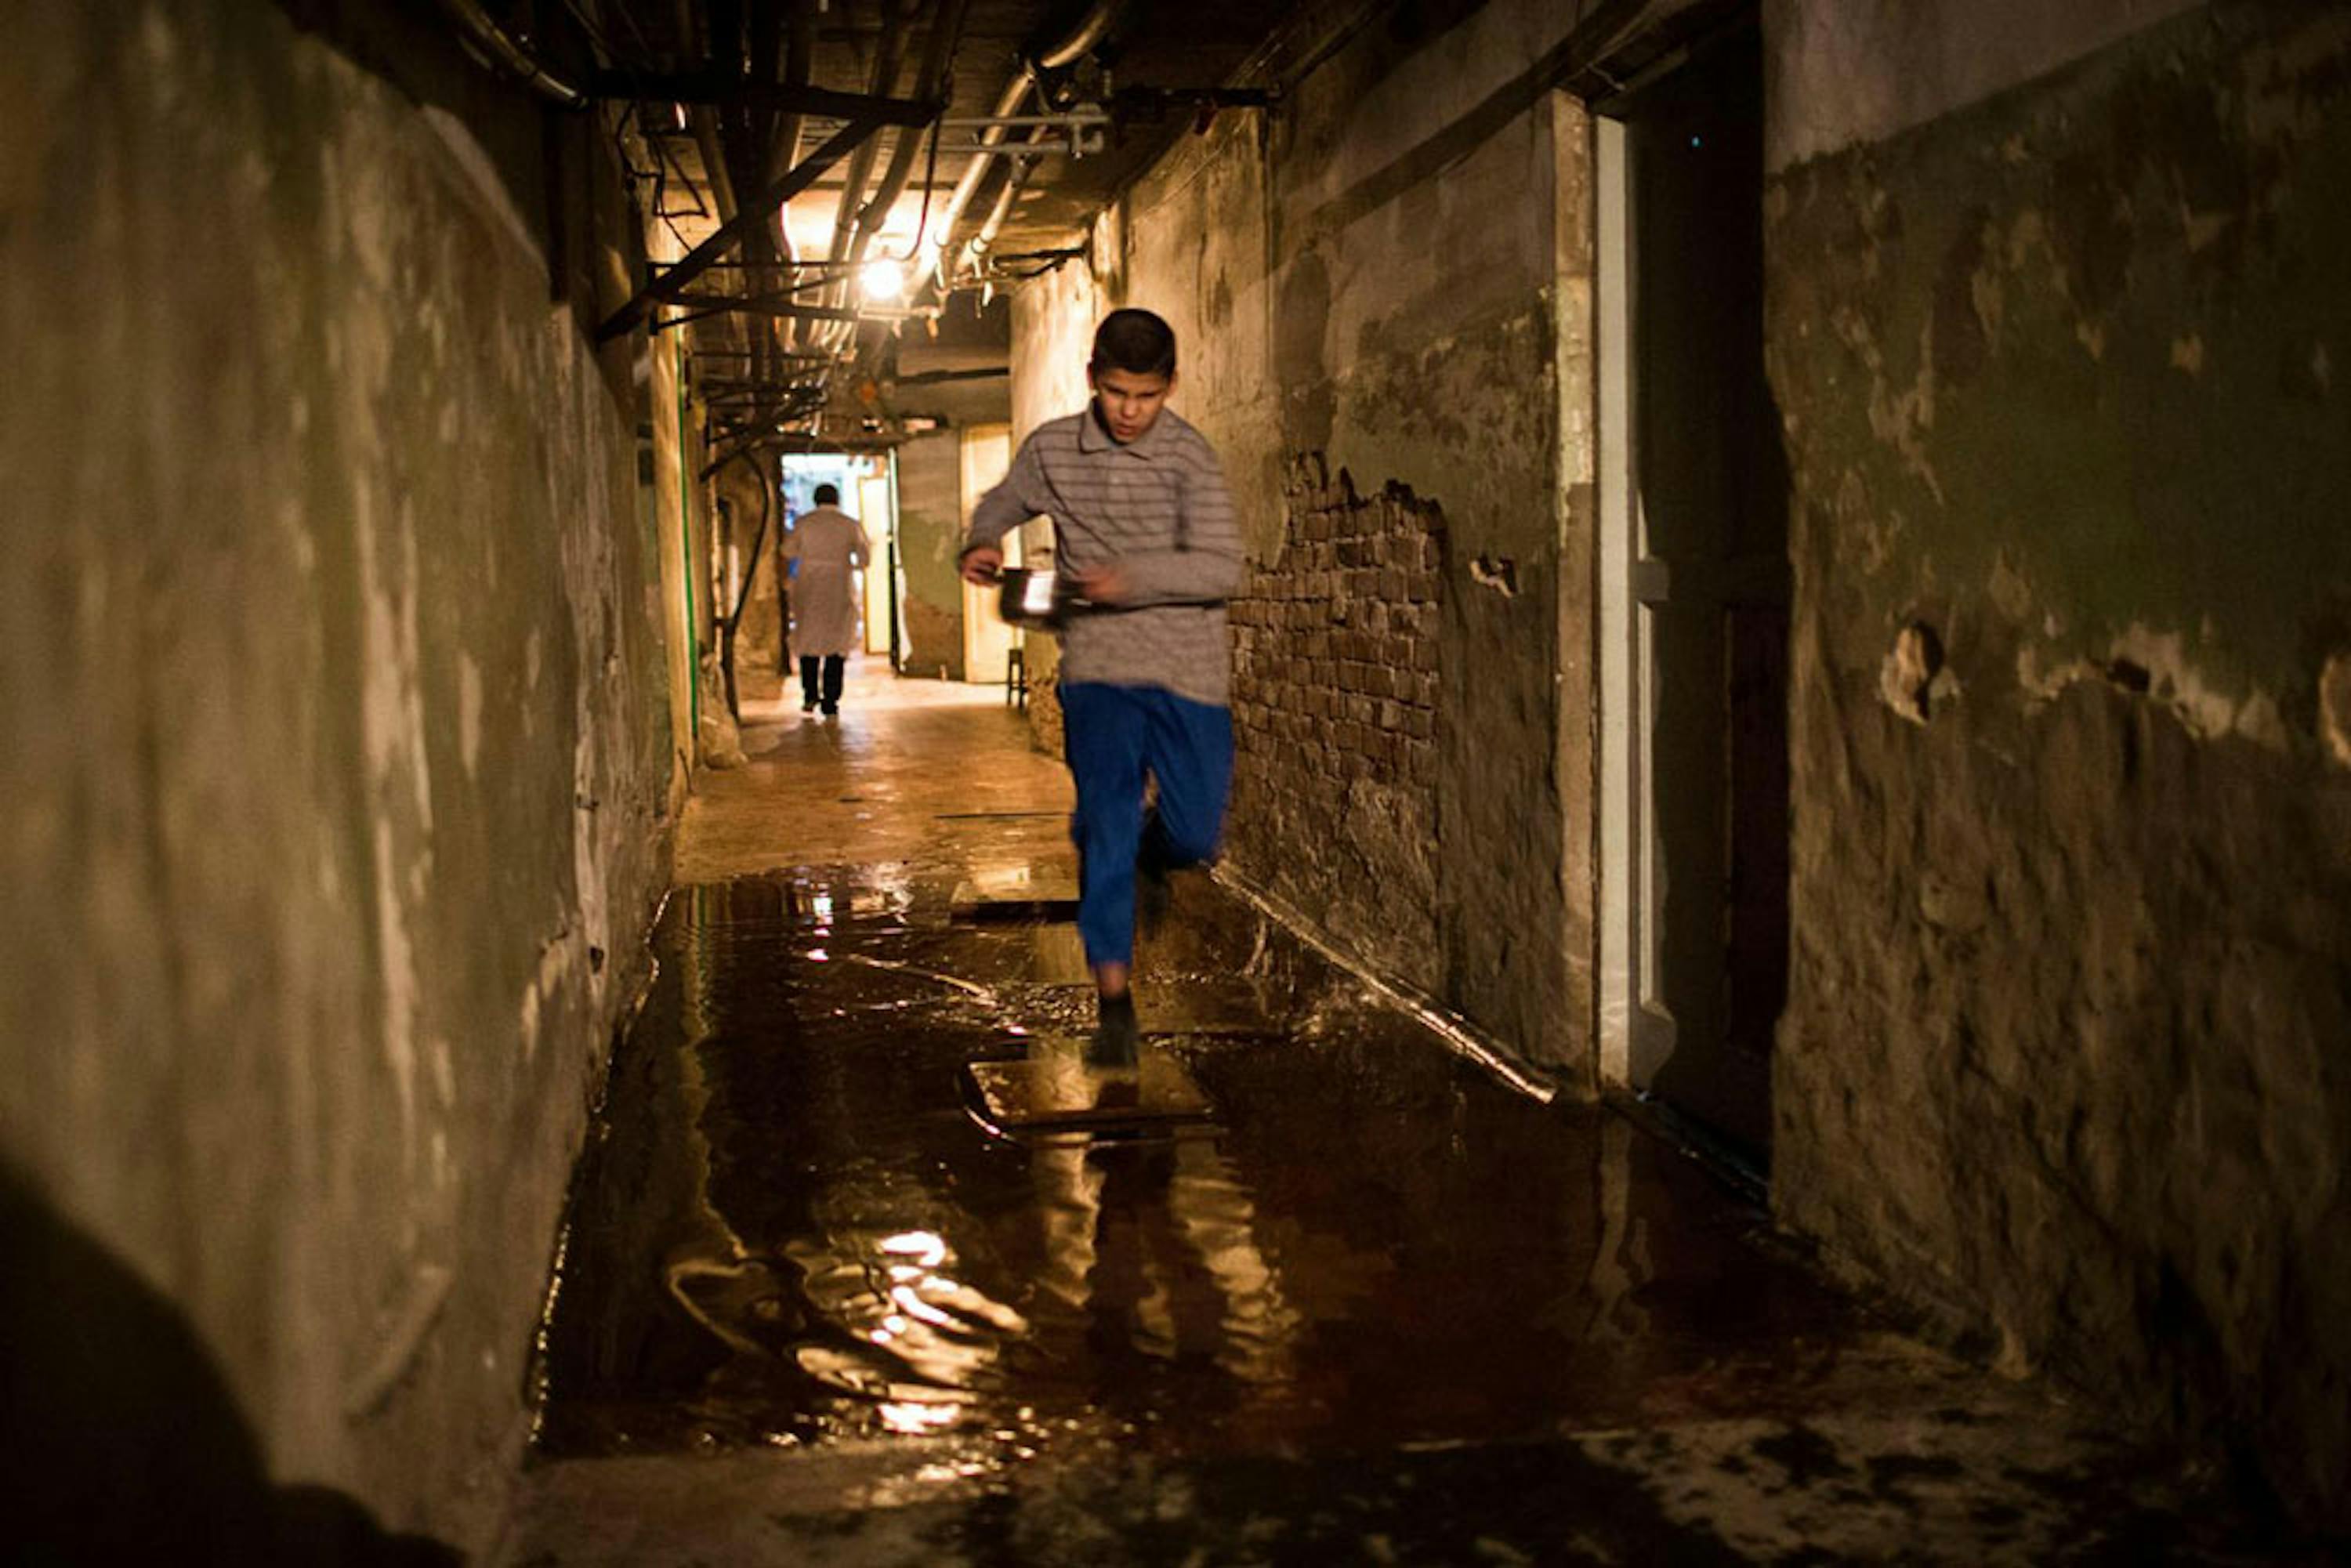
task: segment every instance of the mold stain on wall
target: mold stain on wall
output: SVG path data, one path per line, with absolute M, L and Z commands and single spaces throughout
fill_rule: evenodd
M 1769 355 L 1794 470 L 1795 984 L 1776 1065 L 1775 1178 L 1782 1214 L 1863 1269 L 2146 1415 L 2197 1432 L 2232 1427 L 2298 1503 L 2339 1520 L 2351 1436 L 2345 1167 L 2350 1157 L 2351 789 L 2329 758 L 2328 673 L 2343 654 L 2351 588 L 2351 439 L 2331 371 L 2351 324 L 2337 259 L 2351 251 L 2351 18 L 2332 5 L 2230 3 L 2177 16 L 2080 62 L 1910 130 L 1779 172 L 1769 193 Z

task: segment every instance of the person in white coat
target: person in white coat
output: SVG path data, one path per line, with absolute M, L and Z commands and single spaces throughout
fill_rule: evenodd
M 798 519 L 783 541 L 784 559 L 797 564 L 790 598 L 793 613 L 792 643 L 799 660 L 804 711 L 837 715 L 843 686 L 846 657 L 860 645 L 860 634 L 855 571 L 870 562 L 871 544 L 860 523 L 839 509 L 840 491 L 829 483 L 814 489 L 814 508 Z

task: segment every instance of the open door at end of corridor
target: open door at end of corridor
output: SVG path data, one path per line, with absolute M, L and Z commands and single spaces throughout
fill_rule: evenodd
M 1762 362 L 1761 89 L 1760 38 L 1751 17 L 1694 46 L 1684 63 L 1604 106 L 1599 131 L 1603 361 L 1604 489 L 1615 497 L 1604 517 L 1604 706 L 1616 714 L 1605 770 L 1610 985 L 1604 1009 L 1621 1077 L 1711 1129 L 1759 1162 L 1769 1159 L 1771 1039 L 1785 997 L 1789 945 L 1787 680 L 1789 622 L 1785 459 Z
M 1011 656 L 1022 635 L 998 614 L 995 592 L 966 582 L 963 587 L 966 680 L 972 684 L 1006 684 L 1010 680 Z M 961 519 L 967 523 L 979 499 L 1004 478 L 1012 455 L 1011 427 L 1007 424 L 972 426 L 963 431 L 960 450 Z M 1020 550 L 1022 530 L 1016 530 L 1004 539 L 1005 565 L 1015 568 L 1023 564 Z

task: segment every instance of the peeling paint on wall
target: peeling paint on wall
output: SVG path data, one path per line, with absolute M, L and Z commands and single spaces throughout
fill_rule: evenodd
M 193 4 L 34 7 L 0 63 L 0 265 L 19 286 L 0 298 L 0 328 L 31 396 L 0 427 L 26 558 L 0 588 L 11 671 L 41 671 L 42 690 L 10 690 L 0 762 L 15 808 L 0 860 L 16 884 L 55 890 L 0 932 L 0 987 L 13 1027 L 0 1073 L 0 1159 L 186 1320 L 280 1480 L 326 1482 L 405 1527 L 480 1545 L 526 1427 L 513 1350 L 527 1338 L 593 1070 L 631 987 L 663 861 L 668 771 L 661 644 L 624 370 L 592 349 L 571 298 L 551 308 L 544 222 L 547 123 L 456 55 L 405 56 L 417 35 L 384 29 L 385 68 L 451 69 L 438 110 L 337 50 L 331 16 L 299 33 L 282 7 Z
M 2314 1515 L 2341 1521 L 2351 1313 L 2340 1176 L 2350 1158 L 2351 790 L 2342 774 L 2342 651 L 2351 632 L 2351 443 L 2319 350 L 2351 332 L 2338 259 L 2351 249 L 2351 12 L 2302 0 L 2202 6 L 2064 68 L 1894 135 L 1782 171 L 1767 201 L 1768 356 L 1794 475 L 1793 985 L 1775 1064 L 1775 1196 L 1783 1216 L 1869 1273 L 2150 1419 L 2250 1435 L 2277 1486 Z M 1905 89 L 1902 39 L 1980 34 L 1987 7 L 1943 0 L 1833 49 L 1860 90 L 1774 112 L 1855 116 Z M 1816 18 L 1856 7 L 1780 4 L 1775 82 L 1818 79 Z

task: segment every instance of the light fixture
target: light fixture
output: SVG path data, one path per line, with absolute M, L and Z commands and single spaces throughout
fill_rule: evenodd
M 907 283 L 905 263 L 894 257 L 882 256 L 867 262 L 860 271 L 860 289 L 868 301 L 883 303 L 895 302 L 904 296 Z

